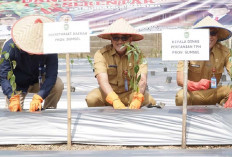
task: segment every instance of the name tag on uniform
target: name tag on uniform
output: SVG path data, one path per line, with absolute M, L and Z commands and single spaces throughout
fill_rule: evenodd
M 110 67 L 117 68 L 117 65 L 111 65 L 107 66 Z
M 200 65 L 192 64 L 189 66 L 193 67 L 200 68 Z

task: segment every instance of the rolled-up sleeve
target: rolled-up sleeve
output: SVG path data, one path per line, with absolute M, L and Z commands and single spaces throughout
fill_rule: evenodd
M 182 72 L 184 67 L 184 62 L 183 61 L 179 61 L 177 65 L 177 72 Z
M 107 73 L 107 68 L 106 61 L 104 57 L 100 51 L 97 51 L 94 56 L 94 64 L 95 76 L 99 74 L 100 73 Z

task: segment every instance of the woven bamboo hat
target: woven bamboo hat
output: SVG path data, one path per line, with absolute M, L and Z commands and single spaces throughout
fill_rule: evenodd
M 204 18 L 198 22 L 192 27 L 195 28 L 217 28 L 218 30 L 217 37 L 218 35 L 218 41 L 222 41 L 227 39 L 231 37 L 232 33 L 229 29 L 226 28 L 221 24 L 215 20 L 213 19 L 209 16 L 208 16 Z
M 100 34 L 97 36 L 104 39 L 108 39 L 111 40 L 111 35 L 114 34 L 127 34 L 132 36 L 132 41 L 138 41 L 143 39 L 143 36 L 136 31 L 125 19 L 121 18 L 119 19 L 114 22 Z
M 54 21 L 44 16 L 36 15 L 30 15 L 32 16 L 27 16 L 20 19 L 15 23 L 12 29 L 11 34 L 13 40 L 18 47 L 24 51 L 28 52 L 26 53 L 37 54 L 43 54 L 43 23 L 53 22 Z

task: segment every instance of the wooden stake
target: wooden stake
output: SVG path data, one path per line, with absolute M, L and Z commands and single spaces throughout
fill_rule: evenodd
M 71 81 L 70 76 L 70 60 L 69 53 L 67 53 L 66 56 L 66 67 L 67 83 L 67 117 L 68 115 L 67 120 L 68 120 L 67 129 L 67 146 L 70 151 L 71 147 L 71 83 L 70 79 Z
M 182 116 L 182 148 L 185 149 L 186 149 L 186 129 L 187 113 L 187 89 L 188 73 L 188 61 L 185 60 L 184 63 L 184 78 L 183 93 L 183 101 Z

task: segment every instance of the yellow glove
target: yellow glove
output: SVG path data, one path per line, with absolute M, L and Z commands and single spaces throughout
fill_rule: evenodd
M 129 109 L 140 109 L 141 105 L 144 100 L 144 95 L 140 93 L 134 93 L 134 95 L 131 103 L 129 107 Z
M 109 104 L 113 105 L 113 108 L 116 109 L 127 109 L 127 107 L 122 103 L 117 94 L 113 91 L 107 95 L 106 100 Z
M 33 98 L 30 104 L 30 112 L 34 112 L 39 109 L 40 111 L 42 107 L 41 103 L 43 102 L 43 101 L 42 97 L 36 94 L 33 96 Z
M 11 97 L 9 101 L 10 101 L 10 103 L 9 107 L 8 107 L 11 112 L 15 112 L 23 110 L 21 109 L 20 100 L 20 95 L 15 95 Z

